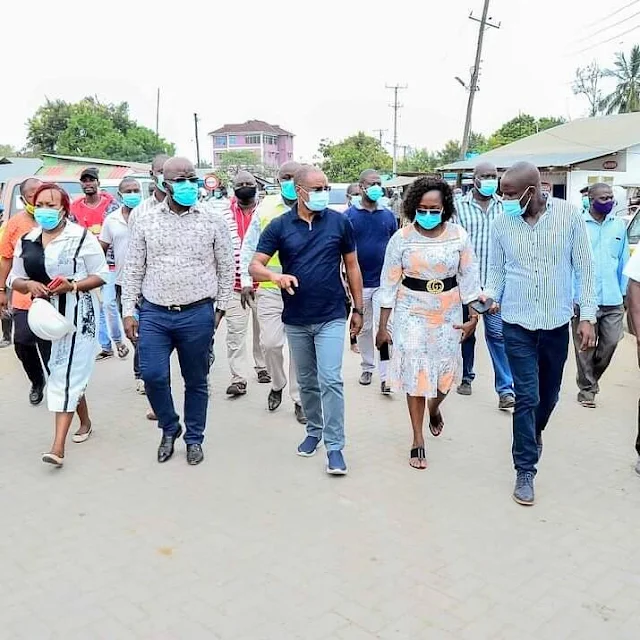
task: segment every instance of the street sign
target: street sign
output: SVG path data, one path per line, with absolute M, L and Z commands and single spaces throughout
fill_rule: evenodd
M 220 181 L 217 176 L 213 174 L 208 174 L 204 179 L 204 184 L 205 188 L 209 191 L 213 191 L 220 186 Z

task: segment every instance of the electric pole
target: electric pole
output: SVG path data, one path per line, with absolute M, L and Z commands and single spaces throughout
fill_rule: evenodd
M 471 14 L 470 19 L 480 23 L 474 65 L 471 71 L 471 78 L 468 90 L 469 94 L 461 150 L 460 159 L 464 160 L 468 151 L 471 132 L 472 113 L 474 104 L 475 94 L 478 89 L 478 81 L 480 70 L 482 50 L 485 30 L 488 27 L 499 29 L 501 24 L 493 24 L 488 17 L 488 13 L 490 0 L 484 0 L 482 18 L 479 20 Z
M 200 168 L 200 150 L 199 146 L 198 127 L 198 118 L 197 113 L 194 113 L 195 136 L 196 152 L 196 156 L 197 162 L 196 167 Z
M 379 140 L 381 147 L 383 144 L 383 134 L 387 132 L 389 130 L 383 129 L 373 129 L 374 133 L 378 133 L 379 135 Z
M 407 89 L 407 85 L 399 85 L 386 85 L 386 88 L 394 90 L 394 101 L 392 105 L 389 105 L 394 109 L 393 124 L 393 166 L 392 173 L 395 178 L 397 171 L 398 129 L 398 111 L 403 105 L 399 104 L 398 95 L 399 91 L 402 90 Z
M 159 119 L 160 97 L 160 88 L 158 88 L 157 91 L 156 112 L 156 136 L 160 135 L 159 134 Z

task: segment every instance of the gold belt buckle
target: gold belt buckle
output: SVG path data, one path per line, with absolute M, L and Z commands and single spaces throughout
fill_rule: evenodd
M 439 279 L 433 279 L 426 282 L 426 291 L 432 294 L 441 294 L 444 290 L 444 282 Z

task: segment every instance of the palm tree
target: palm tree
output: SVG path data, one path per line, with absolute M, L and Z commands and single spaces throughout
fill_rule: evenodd
M 605 77 L 615 78 L 617 84 L 615 90 L 602 101 L 607 114 L 620 113 L 627 113 L 640 111 L 640 45 L 633 45 L 628 59 L 624 52 L 616 52 L 614 68 L 603 71 Z

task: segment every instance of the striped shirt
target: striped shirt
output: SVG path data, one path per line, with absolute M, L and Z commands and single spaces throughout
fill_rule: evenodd
M 523 217 L 501 216 L 495 220 L 491 233 L 489 266 L 485 294 L 501 304 L 502 317 L 505 322 L 519 325 L 529 330 L 550 330 L 568 323 L 573 315 L 573 273 L 580 283 L 580 319 L 595 321 L 597 308 L 593 257 L 585 223 L 581 210 L 562 200 L 549 198 L 544 212 L 534 226 L 529 225 Z
M 496 218 L 503 214 L 502 202 L 498 197 L 494 196 L 488 201 L 489 205 L 485 212 L 473 196 L 474 190 L 471 190 L 467 196 L 459 199 L 455 202 L 456 212 L 455 222 L 466 230 L 470 238 L 473 249 L 479 264 L 481 285 L 485 286 L 487 277 L 489 257 L 490 231 Z
M 235 266 L 235 272 L 234 291 L 238 292 L 242 290 L 241 275 L 241 254 L 243 243 L 255 214 L 256 208 L 247 213 L 243 211 L 234 199 L 230 204 L 221 214 L 226 223 L 229 230 L 233 246 Z M 257 290 L 257 283 L 253 285 Z

